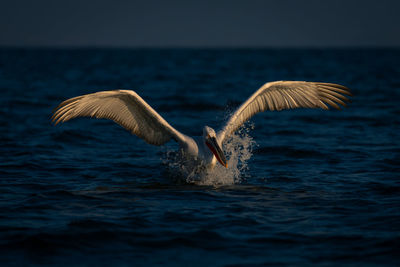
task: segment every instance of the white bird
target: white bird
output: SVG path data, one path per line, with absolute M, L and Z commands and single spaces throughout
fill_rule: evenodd
M 276 81 L 265 84 L 252 95 L 234 112 L 226 123 L 217 133 L 211 127 L 203 126 L 203 136 L 192 138 L 178 131 L 165 120 L 133 90 L 121 90 L 103 91 L 72 98 L 62 102 L 55 110 L 51 120 L 57 124 L 78 117 L 92 117 L 109 119 L 114 121 L 135 135 L 143 139 L 148 143 L 160 146 L 173 139 L 179 143 L 180 150 L 187 160 L 195 166 L 200 166 L 213 169 L 217 162 L 228 168 L 226 158 L 222 149 L 222 145 L 225 139 L 233 133 L 244 123 L 257 113 L 268 110 L 277 110 L 301 108 L 316 108 L 329 109 L 328 105 L 340 110 L 339 104 L 346 106 L 347 97 L 343 95 L 351 95 L 349 89 L 341 85 L 329 83 L 294 81 Z

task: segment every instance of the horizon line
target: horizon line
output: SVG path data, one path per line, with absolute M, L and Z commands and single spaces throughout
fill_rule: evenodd
M 195 46 L 173 45 L 148 45 L 144 46 L 132 45 L 133 46 L 125 45 L 0 45 L 0 49 L 26 49 L 39 50 L 43 49 L 60 50 L 115 50 L 119 49 L 124 50 L 172 50 L 176 49 L 189 50 L 228 50 L 276 50 L 281 49 L 285 50 L 312 49 L 319 50 L 340 49 L 400 49 L 400 45 L 287 45 L 279 46 L 269 45 L 271 46 L 263 45 L 251 45 L 247 46 L 241 45 L 236 46 L 234 45 L 209 45 Z

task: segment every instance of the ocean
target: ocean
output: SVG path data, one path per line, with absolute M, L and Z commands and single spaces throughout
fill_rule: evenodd
M 0 48 L 0 266 L 47 265 L 112 266 L 255 266 L 259 265 L 400 266 L 400 49 L 89 49 L 22 49 Z M 111 121 L 86 118 L 80 118 L 55 126 L 51 122 L 52 111 L 60 102 L 72 97 L 103 90 L 124 89 L 134 90 L 178 130 L 190 136 L 201 135 L 204 124 L 218 129 L 233 110 L 264 83 L 278 80 L 320 81 L 342 84 L 351 89 L 353 95 L 347 107 L 339 110 L 300 109 L 259 113 L 243 127 L 232 142 L 230 158 L 236 160 L 227 173 L 217 173 L 202 184 L 192 184 L 175 169 L 174 152 L 179 147 L 173 141 L 162 147 L 151 146 Z

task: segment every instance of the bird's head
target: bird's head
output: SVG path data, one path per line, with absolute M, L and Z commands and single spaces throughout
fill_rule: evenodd
M 220 145 L 219 145 L 217 140 L 215 131 L 211 127 L 205 126 L 204 125 L 203 131 L 203 135 L 204 141 L 207 146 L 215 156 L 219 163 L 225 167 L 227 168 L 228 167 L 226 158 L 222 150 Z

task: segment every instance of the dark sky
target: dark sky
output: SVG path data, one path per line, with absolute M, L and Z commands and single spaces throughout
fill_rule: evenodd
M 263 0 L 227 1 L 223 0 L 183 1 L 170 0 L 160 1 L 140 1 L 68 0 L 64 1 L 48 0 L 11 0 L 0 2 L 0 46 L 86 46 L 106 47 L 110 46 L 135 47 L 170 46 L 187 47 L 219 47 L 223 46 L 234 47 L 287 47 L 366 46 L 400 46 L 400 0 L 366 0 L 362 1 L 348 0 Z

